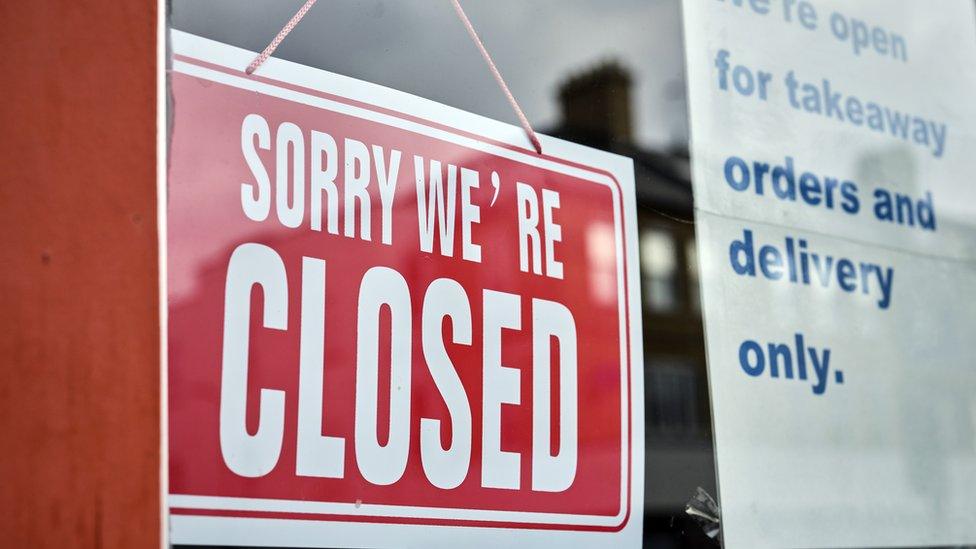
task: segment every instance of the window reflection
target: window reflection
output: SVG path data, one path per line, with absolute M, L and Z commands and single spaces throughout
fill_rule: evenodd
M 668 360 L 654 365 L 648 369 L 648 392 L 646 396 L 646 405 L 648 409 L 647 429 L 664 437 L 693 438 L 700 436 L 698 376 L 690 365 L 679 360 Z
M 677 262 L 675 241 L 671 234 L 661 229 L 645 229 L 640 236 L 640 243 L 641 265 L 643 277 L 645 306 L 657 311 L 672 311 L 678 306 L 678 300 L 676 288 L 677 276 Z

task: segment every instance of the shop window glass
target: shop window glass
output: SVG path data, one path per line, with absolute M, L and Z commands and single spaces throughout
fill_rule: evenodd
M 662 229 L 647 229 L 641 235 L 641 258 L 644 281 L 644 295 L 645 303 L 651 310 L 664 312 L 675 310 L 679 304 L 677 289 L 678 264 L 676 250 L 676 243 L 672 234 Z

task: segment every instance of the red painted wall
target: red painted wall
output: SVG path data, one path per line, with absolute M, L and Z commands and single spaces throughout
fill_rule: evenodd
M 157 282 L 155 71 L 156 3 L 109 0 L 0 1 L 0 210 L 0 547 L 158 547 L 160 534 L 159 481 L 159 340 Z

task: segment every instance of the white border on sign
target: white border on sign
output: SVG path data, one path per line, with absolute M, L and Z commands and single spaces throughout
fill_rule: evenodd
M 223 516 L 200 516 L 208 511 L 345 515 L 350 517 L 424 519 L 514 523 L 546 527 L 624 529 L 636 523 L 639 537 L 643 482 L 643 403 L 640 303 L 633 290 L 638 287 L 634 259 L 630 262 L 630 273 L 624 269 L 625 248 L 631 258 L 636 258 L 632 160 L 542 136 L 547 156 L 572 157 L 574 162 L 598 162 L 617 176 L 617 182 L 604 174 L 579 168 L 436 127 L 440 125 L 519 147 L 525 139 L 521 129 L 391 89 L 273 58 L 261 68 L 263 77 L 373 105 L 399 105 L 411 120 L 249 78 L 178 59 L 173 61 L 172 71 L 383 124 L 607 186 L 611 191 L 614 206 L 621 368 L 621 487 L 620 512 L 615 516 L 385 505 L 168 494 L 167 509 L 194 510 L 193 515 L 175 514 L 170 515 L 172 543 L 201 543 L 228 542 L 229 524 L 245 522 L 255 527 L 269 523 L 288 524 L 299 530 L 309 527 L 307 523 L 321 523 L 333 528 L 327 532 L 338 535 L 337 524 L 356 532 L 364 527 L 429 528 L 423 525 L 335 520 L 301 520 Z M 179 31 L 172 30 L 173 54 L 237 71 L 251 60 L 253 53 Z M 283 543 L 280 531 L 268 538 L 248 536 L 235 541 L 246 544 Z M 452 532 L 493 530 L 498 535 L 512 529 L 452 526 Z M 359 532 L 344 545 L 372 544 Z M 586 538 L 608 532 L 572 532 Z M 288 540 L 288 544 L 308 546 L 299 539 Z M 550 540 L 557 531 L 542 530 Z M 161 197 L 165 197 L 165 175 L 162 179 Z M 432 122 L 432 126 L 411 119 L 418 118 Z M 624 223 L 630 238 L 624 242 Z M 625 359 L 630 352 L 629 369 Z M 165 230 L 164 218 L 159 226 Z
M 168 507 L 167 498 L 169 493 L 168 414 L 168 339 L 167 227 L 168 107 L 168 18 L 167 14 L 168 4 L 167 0 L 157 0 L 156 19 L 156 150 L 157 264 L 158 290 L 159 354 L 159 422 L 160 444 L 159 448 L 160 468 L 158 475 L 159 487 L 159 500 L 160 549 L 169 548 Z

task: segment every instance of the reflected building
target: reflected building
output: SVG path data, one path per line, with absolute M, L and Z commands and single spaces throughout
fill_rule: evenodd
M 644 342 L 646 451 L 645 486 L 645 535 L 655 532 L 667 538 L 667 531 L 679 536 L 674 523 L 687 520 L 683 507 L 699 485 L 715 495 L 715 479 L 710 411 L 708 401 L 703 324 L 701 314 L 689 154 L 686 147 L 669 150 L 652 150 L 639 146 L 634 139 L 634 118 L 632 99 L 633 78 L 626 68 L 613 60 L 601 63 L 567 79 L 558 90 L 562 121 L 548 134 L 634 159 L 639 232 Z M 686 548 L 694 541 L 683 537 L 657 540 L 667 546 L 668 541 Z

